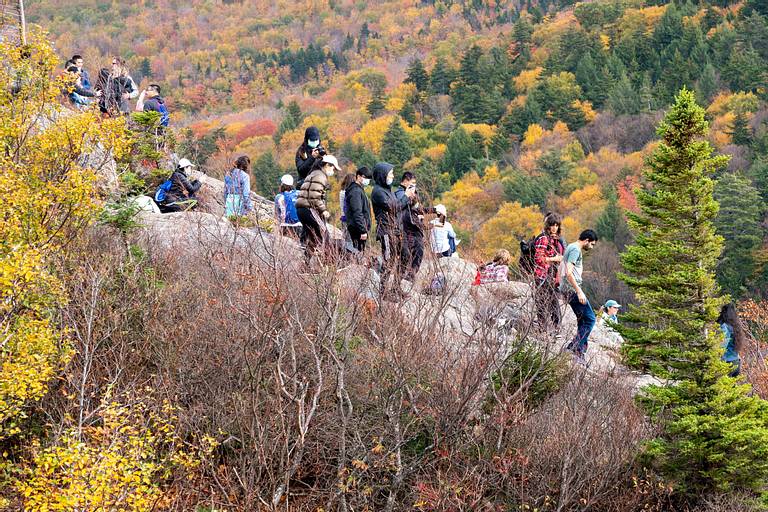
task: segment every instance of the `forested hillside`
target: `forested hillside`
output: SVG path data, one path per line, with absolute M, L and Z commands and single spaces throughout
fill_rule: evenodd
M 717 196 L 723 207 L 717 224 L 727 243 L 718 275 L 728 292 L 761 296 L 768 280 L 764 211 L 758 198 L 768 197 L 768 145 L 765 102 L 768 76 L 768 10 L 761 1 L 702 3 L 622 1 L 581 3 L 453 2 L 378 2 L 372 5 L 342 1 L 304 3 L 150 1 L 130 4 L 95 1 L 31 2 L 28 17 L 49 29 L 61 54 L 82 53 L 93 72 L 115 53 L 127 58 L 136 81 L 160 83 L 165 88 L 176 127 L 187 126 L 182 147 L 221 172 L 233 155 L 247 153 L 255 162 L 257 190 L 270 197 L 282 172 L 292 170 L 293 155 L 307 125 L 318 125 L 327 146 L 351 168 L 382 158 L 417 173 L 423 192 L 446 203 L 465 243 L 486 257 L 500 246 L 514 248 L 517 239 L 535 234 L 542 210 L 554 210 L 566 215 L 565 232 L 569 241 L 584 227 L 595 227 L 621 250 L 628 237 L 620 211 L 636 209 L 633 189 L 641 184 L 640 169 L 654 143 L 656 123 L 676 92 L 684 86 L 694 90 L 698 101 L 706 106 L 712 129 L 709 136 L 716 149 L 731 156 L 728 167 L 720 170 Z M 602 248 L 599 266 L 609 274 L 615 269 L 615 249 Z M 616 282 L 609 277 L 602 292 L 623 295 Z

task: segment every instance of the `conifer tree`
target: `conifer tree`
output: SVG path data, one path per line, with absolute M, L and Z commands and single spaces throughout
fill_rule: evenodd
M 427 90 L 429 85 L 429 77 L 425 68 L 421 60 L 415 57 L 410 63 L 406 73 L 405 83 L 413 83 L 419 92 Z
M 750 388 L 727 376 L 730 367 L 720 360 L 722 335 L 714 321 L 723 302 L 714 279 L 714 267 L 722 248 L 722 239 L 715 234 L 714 221 L 719 207 L 713 198 L 712 171 L 726 163 L 727 157 L 712 156 L 713 148 L 703 138 L 708 130 L 704 110 L 696 104 L 693 92 L 683 89 L 657 130 L 662 140 L 650 158 L 644 175 L 650 187 L 637 193 L 641 213 L 627 215 L 637 240 L 621 255 L 626 274 L 620 276 L 634 291 L 640 304 L 631 308 L 619 329 L 626 339 L 623 349 L 626 362 L 632 366 L 649 370 L 657 376 L 672 379 L 668 385 L 645 387 L 638 399 L 660 429 L 659 436 L 648 443 L 644 454 L 645 462 L 674 482 L 678 495 L 691 502 L 709 492 L 739 489 L 762 491 L 768 482 L 768 403 L 749 394 Z
M 383 112 L 385 108 L 384 97 L 384 91 L 376 87 L 372 92 L 372 97 L 366 108 L 366 109 L 373 119 Z
M 457 180 L 473 168 L 473 158 L 479 158 L 479 151 L 474 141 L 464 128 L 460 126 L 451 133 L 448 139 L 443 164 L 446 171 L 450 174 L 452 182 Z
M 738 111 L 735 115 L 734 119 L 727 134 L 731 136 L 733 144 L 746 146 L 750 145 L 752 138 L 752 134 L 746 114 L 742 111 Z
M 444 95 L 449 93 L 451 83 L 454 79 L 454 71 L 450 69 L 445 58 L 439 57 L 436 61 L 429 78 L 429 90 L 431 94 L 435 94 Z
M 395 117 L 389 126 L 383 137 L 381 154 L 382 159 L 398 167 L 402 167 L 413 155 L 413 149 L 408 135 L 403 128 L 399 117 Z
M 745 176 L 730 173 L 725 175 L 717 182 L 714 196 L 721 206 L 715 221 L 718 233 L 724 238 L 725 247 L 717 268 L 718 281 L 725 291 L 735 298 L 742 296 L 746 282 L 753 274 L 756 264 L 756 253 L 762 241 L 760 222 L 762 216 L 759 192 Z
M 626 341 L 623 347 L 627 363 L 634 367 L 645 369 L 666 377 L 690 378 L 707 356 L 708 340 L 703 334 L 719 304 L 713 270 L 722 249 L 722 239 L 716 236 L 713 222 L 717 211 L 717 204 L 712 197 L 713 182 L 709 175 L 718 167 L 723 165 L 728 157 L 712 156 L 713 150 L 709 143 L 699 139 L 708 129 L 703 110 L 696 104 L 691 92 L 683 88 L 674 106 L 657 129 L 662 141 L 650 158 L 644 176 L 650 185 L 649 189 L 638 191 L 637 198 L 642 212 L 628 215 L 630 226 L 636 234 L 636 241 L 621 257 L 626 273 L 622 277 L 635 291 L 641 305 L 631 309 L 627 317 L 636 327 L 626 332 Z M 674 325 L 666 325 L 670 316 L 674 318 Z

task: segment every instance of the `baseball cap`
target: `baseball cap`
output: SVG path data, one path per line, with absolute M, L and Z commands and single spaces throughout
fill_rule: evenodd
M 196 167 L 191 163 L 191 161 L 186 158 L 183 158 L 179 160 L 178 165 L 179 168 Z
M 439 204 L 435 206 L 435 209 L 436 213 L 441 214 L 439 215 L 447 216 L 447 211 L 446 207 L 442 204 Z
M 336 170 L 341 171 L 341 169 L 336 158 L 337 157 L 335 157 L 331 155 L 324 155 L 322 159 L 323 164 L 324 163 L 329 163 L 333 165 L 336 169 Z
M 620 304 L 614 300 L 608 300 L 605 304 L 606 309 L 607 308 L 614 307 L 622 308 L 621 304 Z
M 281 184 L 289 186 L 293 186 L 294 182 L 293 176 L 289 174 L 286 174 L 281 177 Z

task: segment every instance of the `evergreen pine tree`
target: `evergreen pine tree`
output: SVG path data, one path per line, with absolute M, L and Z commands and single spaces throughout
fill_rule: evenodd
M 738 111 L 735 115 L 734 119 L 727 134 L 731 136 L 732 143 L 738 145 L 749 146 L 752 139 L 752 134 L 746 114 L 742 111 Z
M 477 149 L 472 138 L 462 126 L 458 126 L 450 135 L 447 142 L 447 147 L 444 156 L 443 166 L 450 176 L 452 183 L 456 181 L 473 168 L 473 158 L 476 158 Z
M 444 95 L 450 93 L 450 85 L 454 78 L 454 72 L 449 67 L 445 59 L 440 56 L 436 61 L 429 78 L 429 90 L 431 94 L 435 94 Z
M 724 238 L 724 251 L 717 267 L 718 281 L 724 290 L 736 299 L 742 295 L 747 281 L 755 271 L 756 261 L 755 257 L 762 241 L 760 194 L 747 178 L 741 175 L 728 173 L 724 175 L 716 184 L 714 196 L 721 206 L 715 221 L 718 234 Z
M 703 70 L 699 79 L 696 84 L 696 88 L 697 100 L 704 104 L 708 103 L 717 91 L 717 78 L 714 66 L 710 63 L 707 63 Z
M 367 112 L 371 115 L 372 118 L 375 118 L 384 111 L 385 107 L 384 98 L 384 91 L 376 87 L 372 92 L 372 97 L 366 108 Z
M 403 128 L 399 117 L 396 116 L 390 124 L 383 138 L 381 155 L 382 159 L 394 165 L 399 168 L 409 160 L 413 155 L 413 149 L 408 135 Z
M 415 57 L 410 63 L 406 73 L 405 83 L 413 83 L 419 92 L 427 90 L 429 85 L 429 77 L 425 68 L 421 60 Z
M 634 89 L 628 77 L 624 74 L 620 78 L 611 91 L 608 97 L 606 104 L 607 108 L 616 115 L 630 115 L 639 113 L 642 108 L 639 95 Z
M 414 105 L 412 101 L 406 101 L 403 106 L 399 113 L 400 117 L 404 120 L 410 124 L 414 124 L 416 121 L 416 111 Z
M 712 156 L 713 148 L 703 139 L 708 129 L 704 110 L 696 104 L 693 93 L 683 88 L 658 130 L 662 140 L 650 158 L 645 175 L 650 187 L 638 193 L 640 214 L 629 214 L 630 225 L 636 234 L 636 241 L 621 256 L 626 273 L 620 276 L 634 291 L 640 304 L 631 307 L 618 328 L 625 338 L 623 352 L 627 363 L 672 380 L 665 386 L 650 385 L 642 390 L 639 400 L 660 430 L 658 437 L 647 444 L 644 461 L 676 484 L 676 491 L 690 502 L 709 492 L 742 489 L 762 491 L 768 482 L 768 403 L 749 394 L 750 388 L 727 376 L 730 366 L 720 361 L 722 334 L 714 322 L 724 299 L 719 298 L 714 276 L 715 263 L 722 249 L 722 239 L 715 234 L 714 221 L 719 207 L 713 198 L 712 172 L 726 163 L 727 157 Z

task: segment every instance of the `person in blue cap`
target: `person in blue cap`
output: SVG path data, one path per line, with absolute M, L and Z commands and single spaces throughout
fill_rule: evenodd
M 600 309 L 598 313 L 598 325 L 604 325 L 606 320 L 612 323 L 618 323 L 618 317 L 617 317 L 619 310 L 622 306 L 617 301 L 613 300 L 608 300 Z

